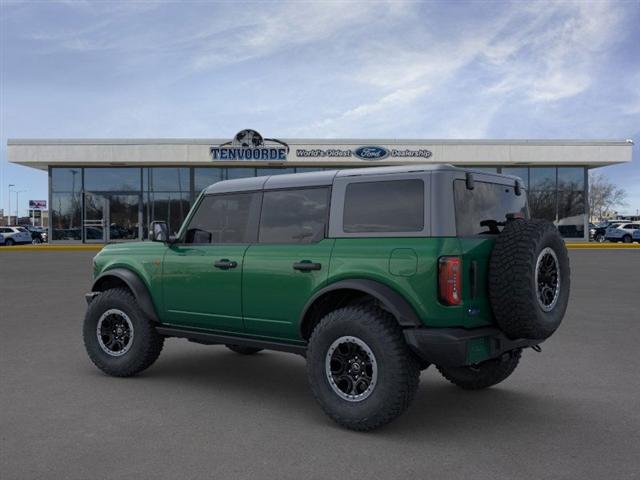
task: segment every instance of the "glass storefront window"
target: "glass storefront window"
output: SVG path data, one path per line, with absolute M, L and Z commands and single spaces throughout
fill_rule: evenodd
M 287 168 L 276 167 L 272 168 L 256 168 L 256 176 L 261 176 L 274 175 L 294 173 L 294 168 Z
M 231 179 L 244 178 L 256 176 L 254 168 L 245 168 L 241 167 L 237 168 L 233 167 L 226 169 L 226 178 Z
M 568 238 L 583 238 L 585 235 L 585 219 L 586 211 L 583 191 L 572 190 L 574 191 L 562 191 L 558 193 L 558 216 L 557 227 L 563 237 Z
M 526 167 L 519 167 L 517 168 L 502 168 L 501 173 L 509 175 L 513 175 L 519 177 L 523 180 L 525 188 L 529 188 L 529 169 Z
M 82 168 L 51 168 L 51 188 L 53 192 L 79 192 L 82 188 Z
M 530 182 L 530 190 L 556 190 L 556 168 L 538 167 L 529 168 Z
M 190 192 L 190 168 L 172 168 L 160 167 L 158 168 L 152 168 L 144 169 L 144 188 L 150 191 L 171 191 Z
M 52 193 L 50 209 L 51 218 L 52 240 L 74 240 L 78 241 L 82 239 L 81 224 L 81 195 L 78 193 L 74 194 L 70 193 Z
M 222 168 L 212 167 L 207 168 L 194 168 L 194 190 L 196 195 L 206 188 L 210 185 L 219 181 L 223 180 L 223 175 L 224 171 Z
M 584 190 L 584 178 L 585 172 L 583 167 L 560 167 L 558 170 L 558 190 L 569 190 L 580 191 Z
M 553 190 L 537 191 L 529 191 L 528 194 L 529 205 L 532 218 L 544 219 L 553 222 L 556 220 L 556 192 L 554 188 Z
M 104 168 L 85 168 L 84 173 L 85 191 L 140 191 L 141 185 L 141 169 L 136 167 L 124 168 L 115 168 L 108 167 Z
M 148 228 L 151 221 L 166 221 L 168 225 L 170 234 L 175 235 L 179 230 L 191 207 L 190 193 L 186 192 L 165 192 L 157 193 L 148 194 L 149 201 L 145 202 L 144 211 L 145 218 L 143 232 L 144 238 L 148 238 Z

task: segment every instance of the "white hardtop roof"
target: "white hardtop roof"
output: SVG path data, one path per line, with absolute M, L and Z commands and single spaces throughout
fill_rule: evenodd
M 253 177 L 219 181 L 206 188 L 204 192 L 206 194 L 235 192 L 298 187 L 332 186 L 334 178 L 346 177 L 386 175 L 432 171 L 450 171 L 469 172 L 496 177 L 517 179 L 515 176 L 490 173 L 460 168 L 446 164 L 436 165 L 412 165 L 377 167 L 357 168 L 323 171 L 276 175 Z

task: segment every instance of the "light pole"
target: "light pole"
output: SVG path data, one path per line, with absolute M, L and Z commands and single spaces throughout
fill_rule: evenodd
M 19 206 L 19 193 L 22 193 L 27 191 L 25 190 L 18 190 L 20 191 L 15 191 L 16 195 L 16 214 L 15 223 L 17 226 L 18 222 Z
M 12 187 L 16 186 L 13 184 L 9 184 L 8 187 L 8 195 L 9 199 L 8 212 L 8 216 L 7 214 L 8 220 L 6 221 L 8 221 L 7 225 L 11 225 L 11 187 Z

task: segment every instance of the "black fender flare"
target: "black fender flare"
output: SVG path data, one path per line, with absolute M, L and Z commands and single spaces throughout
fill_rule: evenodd
M 301 336 L 304 324 L 304 320 L 311 307 L 318 298 L 332 291 L 347 289 L 360 291 L 369 295 L 375 298 L 383 304 L 396 319 L 398 323 L 401 327 L 419 327 L 423 325 L 420 319 L 413 308 L 405 298 L 396 291 L 390 287 L 377 281 L 366 279 L 348 279 L 332 283 L 317 291 L 306 303 L 299 318 L 299 327 Z
M 146 316 L 154 322 L 160 323 L 150 294 L 146 285 L 140 277 L 132 271 L 125 268 L 116 268 L 106 271 L 101 274 L 94 280 L 91 291 L 94 292 L 100 292 L 104 290 L 100 288 L 101 284 L 109 277 L 118 279 L 124 282 L 134 295 L 138 304 Z

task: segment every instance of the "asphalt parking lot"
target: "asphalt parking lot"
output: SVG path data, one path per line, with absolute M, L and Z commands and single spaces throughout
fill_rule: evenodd
M 225 479 L 342 479 L 458 478 L 637 479 L 640 468 L 640 383 L 638 354 L 640 342 L 640 250 L 598 251 L 572 251 L 572 298 L 562 329 L 543 345 L 542 355 L 527 349 L 519 368 L 505 383 L 483 392 L 466 392 L 448 384 L 432 368 L 423 373 L 416 401 L 400 419 L 379 431 L 363 434 L 343 430 L 331 422 L 314 402 L 307 384 L 303 358 L 270 351 L 246 358 L 219 346 L 203 346 L 176 339 L 168 340 L 159 361 L 140 376 L 128 379 L 111 378 L 98 371 L 87 358 L 81 340 L 81 323 L 85 307 L 83 295 L 90 283 L 90 260 L 95 252 L 0 252 L 0 479 L 206 478 Z

